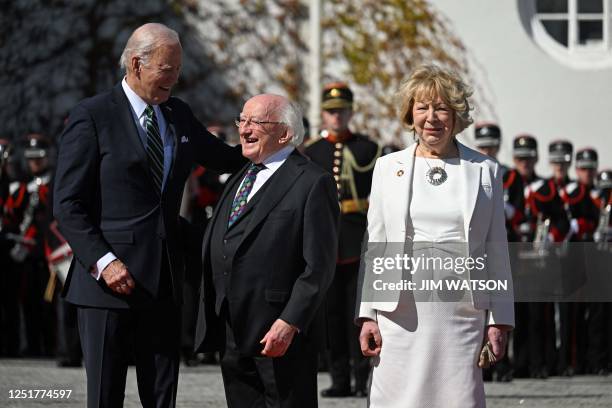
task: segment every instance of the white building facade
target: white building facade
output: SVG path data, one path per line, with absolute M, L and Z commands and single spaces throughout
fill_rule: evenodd
M 538 173 L 543 176 L 551 175 L 547 163 L 548 144 L 555 139 L 567 139 L 573 143 L 575 151 L 584 147 L 594 147 L 599 153 L 600 170 L 612 166 L 612 0 L 429 0 L 435 9 L 447 18 L 452 29 L 466 47 L 469 69 L 475 83 L 475 99 L 480 103 L 474 113 L 475 121 L 495 121 L 501 126 L 503 138 L 499 161 L 511 165 L 512 139 L 521 132 L 531 134 L 538 139 L 540 160 L 537 167 Z M 463 133 L 463 140 L 470 143 L 473 136 L 473 126 Z

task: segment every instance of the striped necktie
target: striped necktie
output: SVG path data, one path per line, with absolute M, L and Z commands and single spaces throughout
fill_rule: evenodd
M 160 133 L 156 115 L 152 106 L 148 105 L 145 110 L 146 120 L 147 143 L 146 148 L 148 160 L 154 183 L 157 188 L 157 192 L 161 192 L 162 188 L 164 162 L 163 143 Z
M 233 201 L 229 219 L 228 222 L 228 228 L 232 226 L 244 211 L 247 204 L 247 200 L 256 179 L 258 172 L 265 168 L 266 165 L 251 163 Z

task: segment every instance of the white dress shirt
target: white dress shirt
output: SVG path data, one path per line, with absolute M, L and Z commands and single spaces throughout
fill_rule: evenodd
M 261 163 L 265 165 L 265 168 L 259 171 L 256 176 L 256 179 L 250 192 L 247 198 L 247 203 L 254 195 L 282 165 L 295 148 L 294 146 L 288 145 L 270 156 Z

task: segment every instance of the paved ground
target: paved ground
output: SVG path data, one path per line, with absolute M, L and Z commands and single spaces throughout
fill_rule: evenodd
M 85 375 L 83 369 L 58 369 L 52 360 L 0 360 L 0 407 L 41 407 L 45 406 L 64 407 L 85 407 Z M 495 383 L 486 385 L 488 408 L 527 407 L 612 407 L 612 376 L 606 377 L 581 376 L 569 379 L 563 378 L 550 378 L 546 380 L 517 380 L 508 384 Z M 226 407 L 219 369 L 213 366 L 203 366 L 194 368 L 182 367 L 177 406 L 181 408 L 204 407 Z M 66 399 L 10 399 L 9 391 L 17 389 L 32 390 L 40 389 L 51 390 L 55 389 L 72 390 L 70 398 Z M 367 406 L 364 399 L 320 399 L 320 407 L 354 408 Z M 130 369 L 124 407 L 139 407 L 134 370 Z M 319 389 L 329 386 L 328 376 L 322 373 L 319 377 Z

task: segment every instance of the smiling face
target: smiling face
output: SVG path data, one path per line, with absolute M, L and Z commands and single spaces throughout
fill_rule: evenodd
M 147 103 L 151 105 L 157 105 L 166 101 L 170 96 L 172 87 L 177 83 L 180 71 L 182 60 L 182 50 L 179 43 L 172 43 L 163 45 L 157 48 L 150 57 L 148 63 L 144 64 L 141 58 L 134 56 L 131 59 L 131 68 L 127 74 L 127 81 L 129 86 Z
M 452 142 L 454 134 L 453 133 L 455 121 L 455 113 L 439 96 L 430 101 L 417 99 L 413 104 L 412 115 L 414 129 L 421 142 L 427 146 L 438 150 L 442 150 Z
M 258 164 L 262 162 L 273 154 L 289 144 L 291 137 L 290 133 L 286 124 L 280 123 L 281 119 L 281 113 L 285 105 L 285 99 L 279 96 L 263 94 L 253 97 L 246 102 L 240 115 L 241 124 L 239 127 L 239 133 L 243 156 L 247 158 L 252 162 Z M 274 122 L 272 123 L 260 123 L 262 122 Z

